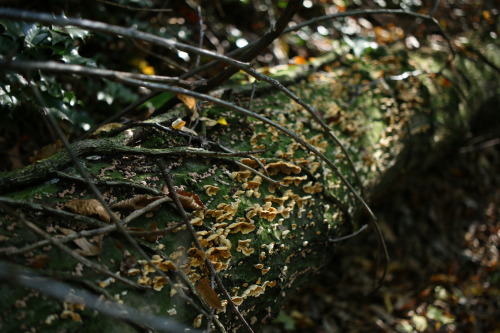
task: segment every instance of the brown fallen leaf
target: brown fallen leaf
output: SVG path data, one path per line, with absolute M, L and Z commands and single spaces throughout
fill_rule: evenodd
M 199 281 L 195 287 L 196 290 L 205 301 L 207 304 L 216 309 L 222 309 L 222 306 L 221 301 L 219 297 L 215 291 L 210 285 L 210 281 L 208 277 L 205 277 L 200 280 Z
M 205 207 L 203 203 L 197 194 L 181 190 L 177 190 L 177 194 L 180 202 L 182 204 L 183 208 L 191 210 L 200 210 L 205 209 Z
M 149 204 L 164 197 L 160 196 L 140 195 L 136 195 L 132 197 L 132 198 L 120 201 L 112 205 L 111 208 L 116 209 L 133 210 L 137 210 L 145 207 Z
M 95 245 L 90 242 L 85 238 L 77 238 L 72 241 L 80 248 L 74 251 L 83 256 L 94 256 L 99 255 L 102 251 L 102 235 L 94 237 L 97 241 L 97 245 Z M 58 230 L 65 235 L 70 235 L 76 233 L 74 230 L 63 228 L 59 228 Z
M 90 216 L 97 215 L 100 220 L 109 223 L 111 219 L 109 215 L 105 209 L 99 201 L 95 199 L 70 199 L 65 205 L 68 209 L 75 213 L 86 216 Z
M 176 97 L 180 99 L 189 109 L 193 110 L 196 106 L 196 101 L 193 97 L 182 94 L 178 93 L 180 94 L 176 94 Z
M 56 140 L 56 142 L 52 144 L 50 144 L 43 146 L 40 150 L 35 152 L 35 155 L 29 158 L 30 163 L 33 163 L 37 161 L 42 160 L 51 156 L 55 154 L 60 151 L 62 147 L 62 143 L 60 140 Z

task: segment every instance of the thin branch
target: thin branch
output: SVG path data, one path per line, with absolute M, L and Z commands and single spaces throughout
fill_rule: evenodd
M 199 36 L 198 47 L 202 49 L 204 36 L 203 25 L 203 19 L 201 10 L 201 6 L 198 5 L 197 8 L 197 14 L 199 19 L 198 24 L 199 32 Z M 200 61 L 200 57 L 198 54 L 195 59 L 193 67 L 194 66 L 195 67 L 199 66 Z
M 15 70 L 22 72 L 28 72 L 34 70 L 39 70 L 56 73 L 69 74 L 74 74 L 99 77 L 117 81 L 122 77 L 126 77 L 140 80 L 173 84 L 177 84 L 184 87 L 191 88 L 206 84 L 206 80 L 190 81 L 184 80 L 177 77 L 171 77 L 155 75 L 149 75 L 138 73 L 134 73 L 97 68 L 93 68 L 79 65 L 62 63 L 51 61 L 46 61 L 42 62 L 36 61 L 6 60 L 0 60 L 0 68 Z
M 20 267 L 0 262 L 0 279 L 3 283 L 7 283 L 13 285 L 17 285 L 36 290 L 56 298 L 62 301 L 69 301 L 74 300 L 83 301 L 86 307 L 97 311 L 107 316 L 142 326 L 160 332 L 183 332 L 188 328 L 170 319 L 167 319 L 142 312 L 138 309 L 134 308 L 114 302 L 103 302 L 102 298 L 92 294 L 82 289 L 78 289 L 53 279 L 47 278 Z M 189 331 L 195 333 L 201 333 L 201 331 L 189 328 Z
M 250 64 L 236 60 L 226 56 L 207 50 L 196 47 L 152 34 L 140 31 L 133 28 L 128 28 L 85 19 L 71 18 L 49 14 L 6 8 L 0 8 L 0 17 L 15 19 L 32 22 L 38 22 L 46 24 L 51 24 L 61 26 L 74 26 L 111 35 L 124 36 L 134 39 L 139 39 L 169 49 L 173 49 L 208 57 L 219 60 L 239 68 L 250 68 Z
M 70 145 L 68 144 L 72 152 L 75 157 L 82 157 L 90 155 L 101 155 L 105 156 L 109 155 L 118 154 L 123 155 L 132 154 L 148 156 L 169 156 L 173 155 L 196 156 L 218 159 L 234 162 L 234 158 L 242 156 L 247 156 L 252 153 L 260 154 L 260 151 L 232 152 L 218 152 L 190 147 L 162 148 L 158 149 L 126 146 L 117 140 L 103 139 L 94 139 L 92 140 L 78 141 Z M 12 172 L 7 177 L 0 178 L 0 193 L 4 193 L 12 189 L 24 186 L 31 183 L 52 177 L 57 172 L 71 163 L 72 159 L 70 154 L 67 150 L 66 152 L 61 152 L 59 158 L 54 161 L 48 159 L 37 162 L 36 166 L 37 174 L 29 174 L 34 170 L 30 168 Z M 264 176 L 269 181 L 277 185 L 276 181 Z M 88 181 L 84 176 L 83 178 L 84 183 Z M 260 175 L 259 171 L 251 171 Z
M 261 115 L 223 100 L 210 96 L 181 88 L 169 86 L 168 85 L 143 82 L 131 79 L 123 79 L 123 81 L 135 85 L 142 85 L 145 87 L 152 89 L 168 91 L 179 93 L 217 104 L 262 121 L 274 127 L 287 135 L 324 161 L 354 196 L 368 214 L 377 234 L 377 236 L 381 242 L 383 249 L 386 262 L 389 262 L 389 257 L 387 247 L 383 238 L 382 232 L 378 224 L 376 216 L 366 202 L 335 165 L 327 157 L 306 141 L 290 130 Z M 383 276 L 379 281 L 379 286 L 385 277 L 387 270 L 387 264 L 384 268 Z
M 333 239 L 329 239 L 328 241 L 334 243 L 334 242 L 338 242 L 352 238 L 359 234 L 363 231 L 369 226 L 365 224 L 366 225 L 364 225 L 356 231 L 350 234 L 343 237 Z
M 107 225 L 96 229 L 85 230 L 74 233 L 58 239 L 59 242 L 64 243 L 80 238 L 90 237 L 107 234 L 116 230 L 116 225 Z M 172 201 L 168 196 L 155 201 L 140 209 L 134 211 L 122 220 L 121 224 L 125 225 L 142 215 L 154 209 L 164 203 Z M 6 255 L 14 255 L 24 253 L 39 247 L 44 246 L 50 243 L 48 240 L 43 240 L 19 249 L 7 248 L 0 252 Z M 6 200 L 0 197 L 0 203 L 7 203 L 11 205 L 20 205 L 20 203 L 12 199 Z M 61 213 L 67 213 L 64 211 L 57 211 Z M 76 216 L 80 216 L 82 215 L 74 214 Z
M 191 235 L 196 248 L 205 254 L 205 263 L 211 274 L 215 279 L 219 288 L 226 298 L 231 309 L 236 315 L 242 323 L 248 332 L 253 333 L 252 329 L 247 322 L 232 300 L 221 279 L 199 241 L 195 231 L 180 201 L 174 186 L 168 169 L 164 160 L 160 158 L 156 160 L 159 167 L 174 202 L 181 215 L 184 222 Z
M 119 186 L 131 188 L 147 193 L 158 196 L 162 195 L 162 192 L 152 187 L 143 185 L 136 183 L 128 181 L 110 180 L 105 180 L 99 179 L 95 181 L 96 185 L 110 186 Z M 84 183 L 86 182 L 84 178 L 79 177 L 75 176 L 59 171 L 55 171 L 55 175 L 58 177 L 73 181 L 75 182 Z
M 134 238 L 130 235 L 118 219 L 104 199 L 102 194 L 92 180 L 89 174 L 72 150 L 70 145 L 52 114 L 46 110 L 45 103 L 41 95 L 36 87 L 31 88 L 45 111 L 46 115 L 55 131 L 56 131 L 68 154 L 76 169 L 86 181 L 90 190 L 111 218 L 111 220 L 118 230 L 139 254 L 156 272 L 170 284 L 171 288 L 175 289 L 180 297 L 186 301 L 198 311 L 201 313 L 206 314 L 207 312 L 199 306 L 178 287 L 171 280 L 164 272 L 157 267 L 157 266 L 138 244 Z
M 95 263 L 86 258 L 67 247 L 58 240 L 51 236 L 46 233 L 36 225 L 19 214 L 13 209 L 2 203 L 0 203 L 0 208 L 15 218 L 36 234 L 44 238 L 48 241 L 53 245 L 74 259 L 86 266 L 94 270 L 102 273 L 114 279 L 134 288 L 141 289 L 146 289 L 146 287 L 140 285 L 132 281 L 112 272 L 106 267 L 100 264 Z
M 432 7 L 429 11 L 429 16 L 434 16 L 439 7 L 440 1 L 441 0 L 434 0 L 434 3 Z
M 238 58 L 242 61 L 251 61 L 260 53 L 270 45 L 280 36 L 294 16 L 302 6 L 302 0 L 290 0 L 280 16 L 276 22 L 264 36 L 257 41 L 251 47 L 245 48 L 245 52 Z M 219 86 L 240 69 L 248 69 L 251 67 L 230 67 L 225 69 L 219 74 L 208 81 L 206 86 L 196 89 L 200 92 L 206 92 L 211 90 L 214 88 Z
M 327 134 L 340 148 L 346 157 L 354 174 L 357 183 L 360 189 L 361 195 L 363 195 L 364 187 L 358 173 L 356 169 L 353 161 L 349 153 L 345 147 L 335 134 L 326 123 L 322 120 L 314 109 L 302 100 L 290 90 L 284 86 L 278 81 L 272 78 L 262 74 L 255 70 L 251 68 L 245 71 L 257 79 L 269 83 L 304 108 L 323 129 Z M 336 167 L 333 171 L 340 177 L 344 177 L 339 175 L 340 171 L 335 171 Z
M 60 218 L 67 221 L 79 221 L 90 227 L 97 228 L 107 226 L 107 224 L 91 217 L 85 216 L 62 210 L 60 210 L 40 204 L 22 200 L 18 200 L 10 198 L 4 197 L 0 197 L 0 203 L 6 204 L 12 206 L 21 207 L 32 210 L 45 212 L 59 217 Z
M 150 12 L 170 12 L 173 10 L 171 9 L 151 8 L 143 8 L 133 7 L 113 2 L 105 0 L 95 0 L 98 2 L 117 7 L 122 8 L 129 10 L 139 11 Z
M 322 22 L 343 17 L 354 16 L 366 15 L 385 14 L 389 14 L 404 15 L 418 18 L 430 21 L 438 28 L 440 33 L 447 41 L 449 47 L 452 54 L 452 59 L 456 54 L 455 48 L 449 37 L 443 29 L 439 22 L 431 15 L 422 14 L 401 9 L 359 9 L 361 10 L 356 10 L 336 13 L 322 16 L 319 16 L 296 25 L 285 29 L 283 33 L 287 33 L 297 31 L 303 28 L 303 27 Z

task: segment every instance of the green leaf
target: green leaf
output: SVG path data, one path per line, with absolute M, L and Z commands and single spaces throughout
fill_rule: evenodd
M 93 67 L 93 68 L 97 67 L 95 60 L 88 58 L 83 57 L 79 54 L 78 49 L 78 47 L 77 47 L 70 50 L 64 50 L 59 54 L 62 55 L 62 61 L 66 63 L 76 64 L 80 65 L 84 65 L 89 67 Z
M 292 317 L 291 317 L 283 311 L 280 311 L 280 312 L 277 318 L 273 320 L 273 323 L 277 323 L 282 324 L 285 330 L 294 330 L 295 328 L 295 322 Z
M 33 26 L 26 30 L 25 33 L 25 43 L 27 47 L 34 47 L 36 46 L 45 39 L 49 36 L 49 35 L 46 28 L 41 26 L 33 25 Z
M 0 54 L 5 55 L 10 54 L 8 53 L 12 52 L 18 48 L 17 42 L 10 37 L 4 34 L 0 34 Z
M 77 27 L 69 26 L 67 27 L 63 27 L 59 28 L 59 27 L 52 29 L 55 31 L 64 34 L 69 35 L 71 39 L 84 39 L 84 38 L 89 36 L 90 35 L 89 31 Z
M 11 37 L 15 40 L 19 38 L 27 35 L 31 33 L 29 32 L 37 29 L 37 25 L 34 23 L 21 22 L 17 21 L 13 21 L 6 19 L 0 19 L 0 24 L 5 27 L 5 32 L 2 32 L 5 34 Z
M 450 324 L 454 322 L 456 318 L 447 315 L 440 309 L 439 308 L 432 305 L 429 305 L 427 309 L 427 318 L 440 322 L 443 324 Z
M 150 99 L 141 105 L 140 108 L 145 108 L 149 109 L 152 108 L 157 109 L 164 105 L 169 100 L 174 97 L 174 94 L 170 92 L 164 92 Z

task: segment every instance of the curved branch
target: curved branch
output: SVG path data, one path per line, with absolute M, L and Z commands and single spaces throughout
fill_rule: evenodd
M 0 60 L 0 68 L 12 69 L 21 72 L 26 72 L 34 70 L 39 70 L 56 73 L 69 74 L 75 74 L 100 77 L 116 81 L 121 77 L 126 77 L 140 80 L 163 83 L 176 84 L 184 87 L 191 88 L 206 84 L 206 80 L 189 81 L 181 79 L 177 77 L 171 77 L 156 75 L 149 75 L 138 73 L 134 73 L 89 67 L 72 64 L 61 63 L 53 61 L 46 61 L 42 62 L 38 61 L 22 61 L 18 60 L 8 61 Z
M 0 8 L 0 17 L 19 20 L 64 26 L 76 26 L 94 31 L 120 36 L 125 36 L 130 38 L 142 40 L 169 49 L 174 49 L 209 57 L 215 59 L 217 59 L 240 68 L 249 68 L 250 64 L 236 60 L 226 56 L 207 50 L 196 47 L 152 34 L 140 31 L 133 28 L 124 28 L 124 27 L 86 19 L 70 18 L 49 14 L 6 8 Z

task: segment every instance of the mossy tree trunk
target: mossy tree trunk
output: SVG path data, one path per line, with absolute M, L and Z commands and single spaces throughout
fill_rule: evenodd
M 96 199 L 65 150 L 24 169 L 2 174 L 0 179 L 1 203 L 5 213 L 0 217 L 1 253 L 3 260 L 17 267 L 63 282 L 75 290 L 86 290 L 109 301 L 122 303 L 142 313 L 169 318 L 188 327 L 205 328 L 209 319 L 199 311 L 216 314 L 210 321 L 217 329 L 231 332 L 244 331 L 242 322 L 235 317 L 219 286 L 210 283 L 212 275 L 204 259 L 209 259 L 234 303 L 252 328 L 258 330 L 261 324 L 275 317 L 289 294 L 307 281 L 329 261 L 337 239 L 348 235 L 368 223 L 362 205 L 324 162 L 305 147 L 271 125 L 209 102 L 201 102 L 202 125 L 193 133 L 179 125 L 178 117 L 187 121 L 191 114 L 185 106 L 127 129 L 118 128 L 72 144 L 71 148 L 116 215 L 128 232 L 162 272 L 169 278 L 169 282 L 145 260 L 111 222 L 112 218 Z M 263 93 L 252 102 L 251 109 L 295 133 L 332 161 L 353 187 L 367 199 L 384 190 L 384 184 L 403 178 L 405 169 L 421 166 L 442 140 L 466 131 L 465 124 L 471 113 L 494 92 L 498 93 L 498 78 L 490 67 L 461 55 L 441 75 L 417 74 L 415 70 L 430 72 L 442 68 L 449 54 L 423 50 L 410 53 L 391 50 L 391 54 L 379 54 L 356 59 L 348 53 L 336 55 L 335 60 L 289 87 L 304 101 L 314 107 L 343 143 L 352 158 L 364 188 L 363 192 L 345 154 L 302 108 L 280 93 Z M 2 283 L 1 329 L 6 331 L 56 328 L 71 331 L 131 331 L 134 327 L 149 324 L 135 320 L 115 321 L 82 305 L 86 301 L 68 293 L 65 303 L 39 292 Z M 178 197 L 204 251 L 197 248 L 179 210 L 171 200 Z M 249 102 L 247 95 L 235 92 L 230 102 L 246 108 Z M 167 168 L 176 190 L 175 196 L 168 189 L 162 168 Z M 8 214 L 5 207 L 12 207 L 27 220 Z M 244 83 L 245 77 L 231 82 L 237 90 Z M 69 252 L 45 239 L 44 235 L 64 245 Z M 28 221 L 37 226 L 41 232 L 29 227 Z M 490 45 L 490 56 L 499 49 Z M 82 258 L 95 264 L 90 266 Z

